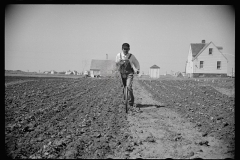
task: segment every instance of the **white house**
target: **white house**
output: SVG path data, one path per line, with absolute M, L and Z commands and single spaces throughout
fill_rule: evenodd
M 149 74 L 151 78 L 159 78 L 160 76 L 160 67 L 156 66 L 158 65 L 154 65 L 150 67 Z
M 74 73 L 73 72 L 69 70 L 68 72 L 67 70 L 65 74 L 69 75 Z
M 53 70 L 52 69 L 51 74 L 57 74 L 57 72 Z
M 188 77 L 192 77 L 211 76 L 227 76 L 227 63 L 228 63 L 227 59 L 223 54 L 221 51 L 223 47 L 217 47 L 213 42 L 205 43 L 205 40 L 202 40 L 202 43 L 191 43 L 190 46 L 187 60 L 186 65 L 186 73 Z

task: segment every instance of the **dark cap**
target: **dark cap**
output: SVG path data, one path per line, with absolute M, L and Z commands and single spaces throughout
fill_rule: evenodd
M 124 48 L 130 48 L 130 45 L 128 43 L 124 43 L 122 46 L 122 50 Z

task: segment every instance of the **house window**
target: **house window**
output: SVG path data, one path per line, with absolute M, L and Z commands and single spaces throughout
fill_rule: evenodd
M 200 68 L 203 68 L 203 61 L 200 61 Z
M 217 61 L 217 69 L 221 69 L 221 61 Z
M 212 53 L 213 48 L 209 48 L 209 55 L 213 54 Z

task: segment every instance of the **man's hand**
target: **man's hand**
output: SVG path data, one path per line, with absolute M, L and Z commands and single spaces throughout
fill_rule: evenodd
M 124 63 L 126 62 L 122 60 L 121 60 L 115 64 L 118 66 L 119 66 L 123 64 Z

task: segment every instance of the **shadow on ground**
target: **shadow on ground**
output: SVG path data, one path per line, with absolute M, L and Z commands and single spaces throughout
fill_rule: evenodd
M 160 105 L 150 104 L 136 104 L 136 107 L 141 109 L 142 108 L 154 107 L 158 108 L 162 107 L 166 107 L 164 105 Z

